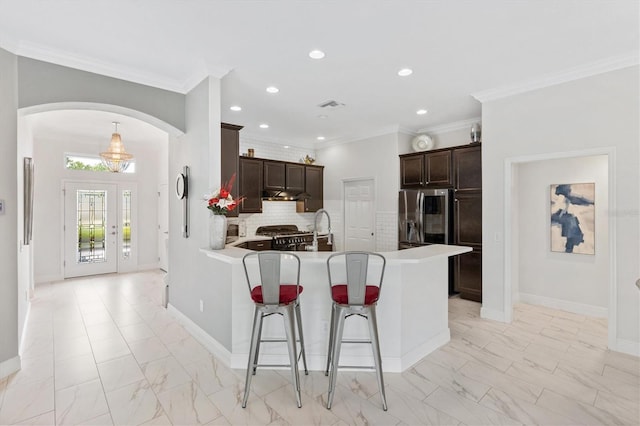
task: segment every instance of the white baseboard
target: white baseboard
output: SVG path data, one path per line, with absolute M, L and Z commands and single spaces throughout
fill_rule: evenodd
M 603 318 L 608 318 L 608 308 L 583 304 L 559 299 L 519 292 L 517 300 L 521 302 L 548 307 L 582 315 Z
M 151 270 L 160 269 L 160 266 L 158 262 L 154 263 L 144 264 L 139 264 L 137 267 L 137 271 L 144 271 Z
M 27 302 L 27 310 L 24 321 L 20 336 L 20 339 L 18 353 L 21 354 L 23 353 L 23 348 L 27 325 L 29 321 L 31 302 L 29 299 Z
M 622 339 L 616 339 L 616 347 L 610 349 L 615 351 L 624 353 L 638 357 L 640 357 L 640 342 L 633 341 Z
M 481 307 L 480 314 L 481 318 L 486 319 L 502 322 L 507 322 L 506 320 L 505 313 L 502 311 L 495 310 L 486 308 L 485 307 Z
M 48 275 L 43 275 L 35 276 L 34 279 L 35 284 L 39 284 L 52 282 L 59 281 L 63 280 L 64 278 L 63 274 L 50 274 Z
M 172 305 L 170 303 L 167 308 L 168 312 L 177 319 L 179 323 L 183 325 L 192 335 L 197 340 L 202 344 L 221 361 L 229 368 L 231 365 L 231 352 L 224 347 L 224 346 L 202 329 L 195 323 Z M 245 359 L 245 364 L 246 364 L 246 357 Z M 245 366 L 241 367 L 243 368 L 247 367 Z
M 411 351 L 403 355 L 401 359 L 401 363 L 395 371 L 400 372 L 404 371 L 422 359 L 426 356 L 450 341 L 450 329 L 447 327 L 444 331 Z M 390 372 L 393 370 L 387 370 Z M 385 368 L 384 371 L 387 371 Z
M 21 361 L 19 356 L 17 356 L 2 362 L 0 362 L 0 380 L 20 370 L 21 366 Z

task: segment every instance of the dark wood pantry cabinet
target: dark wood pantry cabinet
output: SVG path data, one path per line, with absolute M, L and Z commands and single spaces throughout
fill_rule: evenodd
M 481 147 L 480 143 L 469 146 L 453 149 L 453 166 L 455 186 L 454 207 L 454 244 L 472 247 L 473 251 L 454 257 L 454 290 L 459 292 L 462 298 L 482 302 L 482 188 Z

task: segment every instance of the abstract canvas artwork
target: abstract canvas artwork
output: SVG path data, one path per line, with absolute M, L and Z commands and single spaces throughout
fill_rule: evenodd
M 577 184 L 559 184 L 551 185 L 550 192 L 551 210 L 550 208 L 551 251 L 558 252 L 584 254 L 595 254 L 595 183 L 579 183 Z

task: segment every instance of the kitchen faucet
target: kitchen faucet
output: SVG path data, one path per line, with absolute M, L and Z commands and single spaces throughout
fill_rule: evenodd
M 327 244 L 332 245 L 331 221 L 328 211 L 324 209 L 320 209 L 314 214 L 313 229 L 313 241 L 311 246 L 307 246 L 306 249 L 309 251 L 318 251 L 318 218 L 323 212 L 326 216 L 328 221 L 328 237 Z

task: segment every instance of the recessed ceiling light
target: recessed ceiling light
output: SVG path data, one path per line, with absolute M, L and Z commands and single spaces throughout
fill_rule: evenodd
M 398 71 L 398 75 L 404 77 L 404 76 L 408 76 L 412 74 L 413 72 L 411 69 L 407 68 L 403 68 Z
M 424 115 L 427 114 L 428 111 L 425 109 L 420 109 L 416 111 L 416 114 L 420 115 Z
M 243 109 L 239 106 L 235 105 L 230 107 L 230 110 L 235 111 L 240 111 Z
M 309 57 L 313 58 L 314 59 L 321 59 L 325 57 L 325 53 L 323 51 L 319 50 L 311 50 L 313 51 L 309 52 Z
M 265 123 L 263 123 L 259 125 L 260 128 L 265 129 L 269 128 L 269 125 Z
M 291 147 L 287 145 L 284 145 L 283 147 L 284 149 L 288 149 Z
M 319 136 L 318 135 L 317 140 L 321 141 L 325 140 L 325 137 L 323 136 Z
M 317 118 L 322 119 L 327 119 L 328 117 L 327 115 L 323 114 L 319 115 L 318 114 Z
M 266 92 L 274 94 L 279 92 L 279 89 L 277 87 L 273 86 L 270 86 L 266 88 Z

